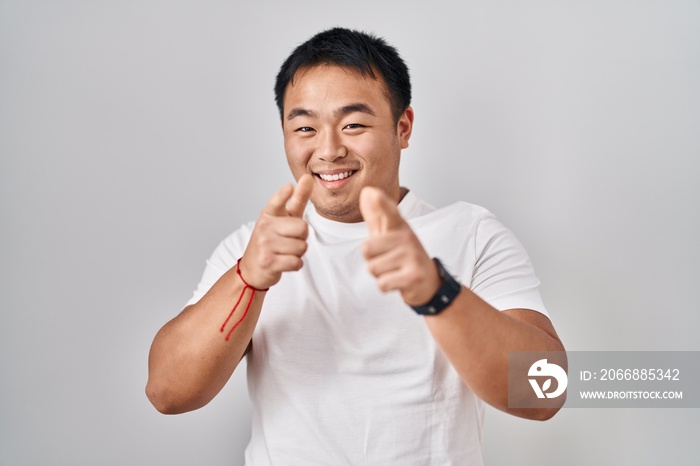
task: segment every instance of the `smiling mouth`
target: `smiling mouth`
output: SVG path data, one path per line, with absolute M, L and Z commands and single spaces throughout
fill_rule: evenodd
M 318 173 L 315 175 L 321 179 L 321 180 L 326 181 L 337 181 L 345 179 L 353 175 L 357 170 L 350 170 L 348 171 L 339 173 L 331 174 L 326 174 Z

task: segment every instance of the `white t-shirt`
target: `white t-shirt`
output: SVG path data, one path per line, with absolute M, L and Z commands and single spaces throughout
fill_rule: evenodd
M 268 291 L 253 338 L 253 349 L 247 357 L 249 391 L 253 407 L 252 437 L 245 454 L 246 466 L 289 465 L 417 465 L 483 465 L 482 444 L 483 403 L 467 388 L 437 346 L 423 319 L 404 303 L 397 292 L 382 294 L 367 269 L 359 247 L 368 235 L 365 223 L 346 224 L 324 219 L 310 206 L 304 214 L 309 226 L 308 248 L 301 271 L 284 273 L 280 282 Z M 450 273 L 497 309 L 529 308 L 546 314 L 538 289 L 539 282 L 520 242 L 485 209 L 462 201 L 441 209 L 431 207 L 409 192 L 398 206 L 431 257 L 438 257 Z M 202 280 L 188 304 L 196 303 L 222 274 L 234 265 L 244 250 L 254 225 L 249 223 L 224 240 L 209 260 Z

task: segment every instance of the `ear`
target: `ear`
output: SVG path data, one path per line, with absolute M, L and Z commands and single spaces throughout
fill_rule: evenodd
M 408 106 L 401 116 L 397 124 L 397 134 L 399 138 L 401 149 L 406 149 L 409 145 L 409 141 L 412 131 L 414 116 L 413 112 L 412 107 Z

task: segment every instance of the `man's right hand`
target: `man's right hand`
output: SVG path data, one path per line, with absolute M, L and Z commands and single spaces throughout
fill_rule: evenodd
M 314 183 L 311 175 L 302 175 L 295 188 L 290 184 L 284 186 L 272 196 L 259 217 L 239 266 L 242 275 L 251 286 L 261 289 L 269 288 L 281 279 L 282 272 L 299 270 L 303 265 L 302 257 L 307 248 L 308 224 L 301 218 L 312 192 Z

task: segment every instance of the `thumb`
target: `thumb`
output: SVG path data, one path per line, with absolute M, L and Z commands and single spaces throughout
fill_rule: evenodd
M 398 210 L 398 206 L 380 189 L 372 187 L 366 187 L 361 191 L 360 198 L 360 211 L 371 235 L 382 234 L 399 227 L 405 223 Z
M 264 207 L 263 212 L 272 216 L 287 216 L 288 214 L 285 205 L 292 195 L 294 190 L 291 184 L 286 184 L 279 189 L 269 200 L 267 205 Z
M 313 179 L 311 175 L 306 174 L 299 178 L 298 182 L 291 196 L 286 204 L 286 210 L 289 215 L 300 218 L 302 215 L 311 195 L 313 189 L 314 183 Z

